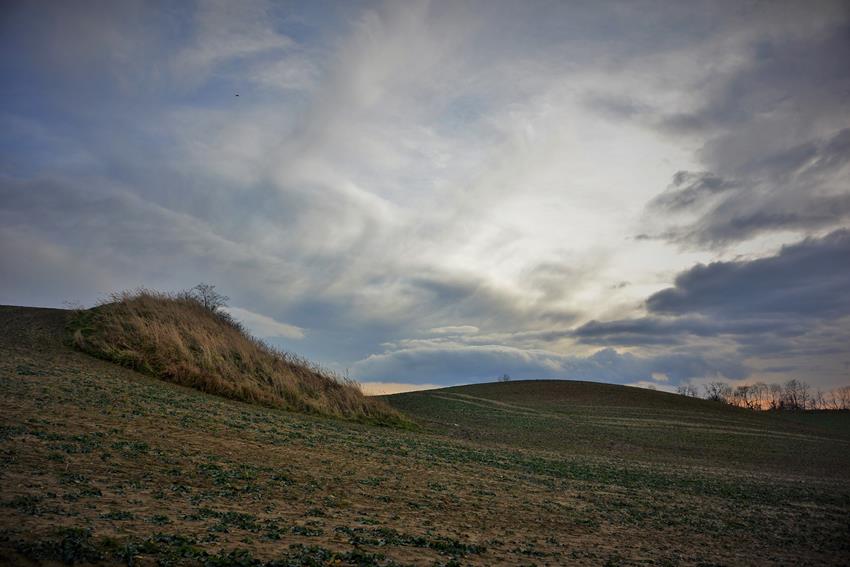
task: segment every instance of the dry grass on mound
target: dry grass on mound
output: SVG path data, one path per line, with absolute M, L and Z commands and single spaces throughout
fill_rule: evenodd
M 114 294 L 109 301 L 91 309 L 76 312 L 68 324 L 73 344 L 82 351 L 169 381 L 228 398 L 297 411 L 354 419 L 382 424 L 403 425 L 407 423 L 401 414 L 379 401 L 365 397 L 356 383 L 338 377 L 301 358 L 275 349 L 247 333 L 243 327 L 223 312 L 210 310 L 188 294 L 170 294 L 144 290 Z

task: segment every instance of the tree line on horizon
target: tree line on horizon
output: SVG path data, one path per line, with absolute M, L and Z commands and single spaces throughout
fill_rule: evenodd
M 695 385 L 689 383 L 677 386 L 677 393 L 684 396 L 701 398 L 753 410 L 793 411 L 814 410 L 850 410 L 850 386 L 842 386 L 825 392 L 819 389 L 814 389 L 807 383 L 801 380 L 791 379 L 784 383 L 769 383 L 760 382 L 735 386 L 719 381 L 710 382 L 702 386 L 702 391 Z

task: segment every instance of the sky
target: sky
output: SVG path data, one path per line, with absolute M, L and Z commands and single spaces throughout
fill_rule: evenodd
M 516 379 L 579 379 L 671 389 L 684 383 L 804 380 L 823 390 L 850 383 L 850 3 L 845 2 L 445 1 L 337 2 L 175 1 L 4 1 L 0 27 L 0 303 L 39 306 L 93 305 L 113 291 L 143 287 L 178 291 L 206 281 L 230 297 L 230 313 L 263 339 L 364 383 L 369 392 L 491 381 L 505 373 Z

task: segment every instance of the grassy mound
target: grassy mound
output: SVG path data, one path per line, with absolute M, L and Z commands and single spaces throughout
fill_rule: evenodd
M 188 294 L 168 294 L 147 290 L 114 294 L 110 301 L 91 309 L 78 311 L 70 319 L 68 327 L 73 345 L 87 353 L 175 383 L 227 398 L 297 411 L 385 424 L 402 425 L 407 423 L 400 413 L 381 402 L 364 396 L 356 384 L 328 373 L 309 361 L 275 349 L 247 333 L 243 327 L 223 312 L 212 311 Z

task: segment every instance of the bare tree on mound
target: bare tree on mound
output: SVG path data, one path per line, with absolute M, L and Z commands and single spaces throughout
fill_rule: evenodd
M 186 294 L 200 303 L 206 308 L 213 312 L 217 312 L 222 308 L 227 306 L 227 302 L 231 298 L 216 291 L 215 285 L 202 282 L 190 289 Z

